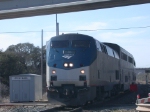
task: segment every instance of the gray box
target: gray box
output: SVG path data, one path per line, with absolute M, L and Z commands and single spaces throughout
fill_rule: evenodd
M 10 102 L 24 102 L 33 101 L 37 101 L 42 99 L 42 79 L 41 75 L 33 74 L 19 74 L 21 75 L 17 75 L 11 76 L 9 77 L 10 87 Z

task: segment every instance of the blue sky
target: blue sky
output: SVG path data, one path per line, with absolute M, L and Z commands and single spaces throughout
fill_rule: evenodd
M 57 14 L 58 18 L 60 34 L 65 33 L 79 33 L 86 34 L 92 36 L 98 40 L 102 42 L 108 42 L 115 43 L 119 45 L 131 53 L 134 57 L 136 62 L 136 66 L 139 67 L 145 68 L 146 67 L 150 67 L 150 27 L 144 28 L 132 28 L 129 27 L 143 27 L 150 26 L 150 4 L 144 4 L 140 5 L 136 5 L 121 7 L 103 9 L 87 11 L 75 12 L 69 13 Z M 55 19 L 56 15 L 52 15 L 47 15 L 43 16 L 29 17 L 13 19 L 0 20 L 0 49 L 6 50 L 8 46 L 13 45 L 15 45 L 19 43 L 23 43 L 27 42 L 32 43 L 36 46 L 42 47 L 41 46 L 41 32 L 40 32 L 43 28 L 44 32 L 44 45 L 47 43 L 45 42 L 51 38 L 51 37 L 56 35 L 55 31 L 56 27 L 55 23 L 56 23 Z M 111 29 L 119 29 L 117 28 L 131 28 L 131 29 L 113 30 L 108 30 Z M 5 32 L 25 32 L 27 33 L 3 33 Z M 94 31 L 78 31 L 80 30 L 96 30 Z M 29 31 L 38 31 L 36 32 L 28 32 Z M 101 29 L 106 29 L 104 30 L 99 30 Z

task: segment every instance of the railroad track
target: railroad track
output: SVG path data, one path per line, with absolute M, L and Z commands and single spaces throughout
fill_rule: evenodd
M 132 100 L 130 100 L 134 97 L 136 97 L 136 93 L 126 92 L 126 93 L 111 97 L 100 101 L 100 100 L 95 101 L 92 103 L 88 103 L 88 104 L 81 107 L 70 107 L 58 105 L 51 105 L 50 103 L 46 102 L 37 102 L 21 103 L 6 103 L 0 104 L 0 112 L 4 112 L 9 111 L 9 112 L 13 111 L 13 112 L 17 111 L 30 112 L 36 111 L 37 112 L 81 112 L 85 110 L 91 110 L 97 108 L 102 108 L 119 107 L 127 107 L 131 106 L 136 108 L 135 101 L 136 103 L 136 98 Z
M 22 103 L 0 103 L 0 112 L 38 112 L 54 108 L 60 107 L 60 105 L 51 105 L 50 103 L 40 102 L 26 102 Z
M 82 112 L 83 108 L 82 110 L 82 107 L 73 107 L 61 106 L 62 107 L 57 107 L 53 108 L 43 111 L 40 112 Z
M 83 110 L 90 110 L 94 109 L 93 110 L 97 108 L 101 109 L 102 108 L 107 108 L 105 109 L 110 108 L 119 108 L 124 107 L 129 108 L 127 107 L 131 108 L 130 107 L 135 109 L 136 107 L 135 102 L 136 104 L 136 93 L 126 92 L 125 93 L 117 94 L 119 95 L 115 96 L 105 99 L 101 101 L 96 101 L 92 103 L 94 104 L 90 104 L 88 105 L 83 107 Z
M 70 107 L 58 105 L 52 105 L 49 103 L 39 103 L 33 102 L 27 103 L 28 102 L 24 103 L 0 103 L 0 112 L 6 112 L 6 111 L 10 112 L 14 111 L 13 112 L 17 111 L 21 112 L 19 111 L 26 112 L 34 112 L 32 111 L 36 112 L 34 111 L 39 112 L 82 112 L 82 107 Z
M 9 103 L 0 103 L 0 106 L 50 106 L 51 104 L 46 101 L 41 101 L 43 102 L 23 102 Z

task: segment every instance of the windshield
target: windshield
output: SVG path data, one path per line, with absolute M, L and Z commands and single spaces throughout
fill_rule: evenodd
M 67 40 L 63 40 L 61 41 L 52 41 L 51 43 L 51 47 L 54 48 L 64 48 L 69 46 L 69 41 Z
M 90 41 L 84 40 L 73 40 L 72 43 L 72 47 L 90 47 Z

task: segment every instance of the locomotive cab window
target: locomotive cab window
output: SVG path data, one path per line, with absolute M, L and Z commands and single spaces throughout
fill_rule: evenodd
M 85 48 L 90 47 L 90 41 L 84 40 L 73 40 L 72 43 L 72 47 L 81 48 Z
M 128 56 L 128 61 L 131 63 L 133 63 L 133 59 L 132 58 Z
M 119 59 L 119 55 L 114 51 L 114 54 L 115 58 Z
M 121 52 L 121 58 L 126 61 L 127 61 L 127 55 L 125 53 Z
M 134 62 L 134 66 L 136 66 L 135 60 Z
M 102 44 L 100 44 L 101 48 L 103 53 L 108 54 L 107 51 L 106 46 L 105 46 Z
M 112 49 L 107 46 L 106 47 L 108 55 L 114 57 L 114 55 Z
M 69 41 L 67 40 L 62 40 L 58 41 L 51 41 L 51 47 L 54 48 L 64 48 L 69 47 Z
M 100 44 L 96 39 L 96 46 L 98 51 L 102 51 L 101 48 Z

